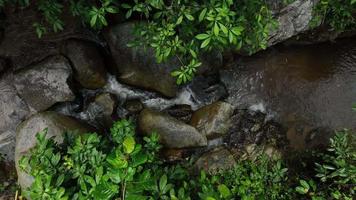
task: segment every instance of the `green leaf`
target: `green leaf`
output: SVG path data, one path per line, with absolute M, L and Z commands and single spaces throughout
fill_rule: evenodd
M 199 16 L 199 22 L 203 21 L 207 12 L 207 8 L 204 8 L 201 12 Z
M 352 107 L 353 111 L 356 111 L 356 103 L 354 103 Z M 356 0 L 355 0 L 355 1 L 356 1 Z
M 218 36 L 220 31 L 219 27 L 217 23 L 214 23 L 213 31 L 215 36 Z
M 118 10 L 114 7 L 108 7 L 104 9 L 109 13 L 113 13 L 112 14 L 118 13 Z
M 194 19 L 194 17 L 190 14 L 185 14 L 185 16 L 188 20 L 193 21 Z
M 227 198 L 231 196 L 231 192 L 228 187 L 224 184 L 222 184 L 218 186 L 218 190 L 221 195 L 223 198 Z
M 159 185 L 160 191 L 163 191 L 165 188 L 167 184 L 167 175 L 165 174 L 160 178 Z
M 309 191 L 304 188 L 299 186 L 297 188 L 296 186 L 296 191 L 300 194 L 307 194 L 308 192 Z
M 91 28 L 92 27 L 94 27 L 96 23 L 97 19 L 97 15 L 95 15 L 97 14 L 93 15 L 90 21 Z
M 234 27 L 230 30 L 237 36 L 241 35 L 241 32 L 245 29 L 243 27 L 239 26 L 238 27 Z
M 201 48 L 205 48 L 208 44 L 209 45 L 211 38 L 210 37 L 205 40 L 204 41 L 201 45 Z
M 224 34 L 228 34 L 228 30 L 225 25 L 224 25 L 221 23 L 219 23 L 219 25 Z
M 135 143 L 136 145 L 135 139 L 131 136 L 127 136 L 124 140 L 123 144 L 124 150 L 125 153 L 129 154 L 133 152 L 135 148 Z
M 182 23 L 183 19 L 183 16 L 180 16 L 177 20 L 176 24 L 178 25 Z
M 199 34 L 195 37 L 200 40 L 204 40 L 210 37 L 210 35 L 205 33 L 201 34 Z

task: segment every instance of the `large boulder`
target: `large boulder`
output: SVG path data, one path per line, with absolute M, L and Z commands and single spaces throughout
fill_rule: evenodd
M 318 0 L 297 0 L 292 3 L 281 9 L 275 11 L 277 16 L 278 27 L 272 31 L 269 35 L 268 42 L 268 47 L 278 43 L 290 38 L 296 35 L 311 29 L 310 23 L 313 17 L 313 13 L 314 7 Z
M 16 127 L 25 117 L 29 115 L 29 110 L 27 104 L 18 96 L 15 88 L 12 84 L 13 78 L 11 74 L 6 74 L 6 78 L 0 80 L 0 124 L 0 153 L 8 160 L 14 160 L 15 138 L 15 131 Z
M 195 170 L 199 171 L 203 170 L 211 174 L 215 174 L 221 170 L 225 170 L 230 169 L 234 167 L 236 163 L 236 161 L 230 151 L 225 148 L 218 148 L 211 151 L 209 151 L 203 154 L 196 162 L 194 166 Z
M 31 185 L 33 181 L 33 177 L 23 172 L 19 167 L 19 163 L 18 163 L 22 156 L 29 155 L 30 151 L 36 144 L 36 134 L 41 131 L 47 128 L 48 129 L 47 136 L 48 138 L 53 137 L 56 142 L 61 143 L 63 142 L 63 133 L 67 131 L 76 131 L 76 133 L 84 133 L 92 131 L 90 127 L 70 117 L 53 112 L 48 111 L 48 112 L 39 113 L 30 117 L 30 118 L 23 122 L 17 127 L 16 134 L 15 163 L 18 177 L 18 181 L 19 185 L 23 188 L 27 188 Z
M 106 35 L 107 41 L 116 64 L 117 77 L 121 81 L 128 84 L 152 90 L 159 92 L 168 97 L 174 97 L 178 89 L 175 78 L 170 75 L 171 72 L 181 66 L 181 64 L 178 59 L 174 57 L 165 62 L 157 63 L 156 59 L 154 55 L 154 51 L 152 48 L 136 47 L 131 48 L 127 46 L 128 43 L 135 40 L 135 37 L 133 33 L 135 23 L 125 23 L 123 24 L 119 24 L 110 28 Z M 198 73 L 206 73 L 210 71 L 214 68 L 219 68 L 222 64 L 222 54 L 215 54 L 214 56 L 210 55 L 209 56 L 205 55 L 202 56 L 203 63 Z
M 148 109 L 144 109 L 140 114 L 139 119 L 139 123 L 138 123 L 140 131 L 145 135 L 149 135 L 155 132 L 159 134 L 161 143 L 168 148 L 180 148 L 199 147 L 207 145 L 207 141 L 206 137 L 198 132 L 195 128 L 180 121 L 166 114 L 161 113 Z
M 17 71 L 14 78 L 14 84 L 19 94 L 30 107 L 36 111 L 43 111 L 50 107 L 58 102 L 70 101 L 74 100 L 75 97 L 73 93 L 68 84 L 69 79 L 72 73 L 71 67 L 67 59 L 61 56 L 55 56 L 46 59 L 43 61 L 30 67 Z
M 193 115 L 191 121 L 191 125 L 195 127 L 203 134 L 209 139 L 211 139 L 225 135 L 229 130 L 231 123 L 230 119 L 232 115 L 234 110 L 232 105 L 224 102 L 219 101 L 212 104 L 203 107 L 196 111 Z
M 74 69 L 74 77 L 84 88 L 91 89 L 97 89 L 103 87 L 106 83 L 107 73 L 104 61 L 102 57 L 94 43 L 84 42 L 86 41 L 72 40 L 68 40 L 65 46 L 65 54 L 71 62 Z
M 98 42 L 95 35 L 88 29 L 84 27 L 80 19 L 72 15 L 68 9 L 63 9 L 63 13 L 60 18 L 64 21 L 65 27 L 63 31 L 55 32 L 51 31 L 53 27 L 45 25 L 48 31 L 39 38 L 36 33 L 36 29 L 32 26 L 34 22 L 39 22 L 42 20 L 42 16 L 38 14 L 38 10 L 37 5 L 34 4 L 20 10 L 16 7 L 18 6 L 8 5 L 2 9 L 3 12 L 6 17 L 3 23 L 4 25 L 4 37 L 0 43 L 0 57 L 10 59 L 12 66 L 16 70 L 24 68 L 31 64 L 39 62 L 49 56 L 60 53 L 60 47 L 62 46 L 62 42 L 67 39 L 72 38 L 87 40 Z

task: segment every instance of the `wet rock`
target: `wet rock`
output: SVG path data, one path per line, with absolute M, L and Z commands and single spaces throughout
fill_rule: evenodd
M 221 170 L 225 170 L 233 168 L 236 163 L 236 162 L 232 154 L 225 148 L 219 148 L 205 153 L 196 161 L 195 166 L 196 170 L 199 171 L 203 170 L 209 173 L 213 174 L 218 172 Z
M 163 112 L 166 113 L 171 116 L 177 119 L 186 123 L 189 123 L 191 119 L 193 111 L 190 105 L 174 105 L 164 110 Z
M 305 31 L 311 28 L 309 24 L 312 19 L 314 6 L 317 1 L 313 0 L 297 0 L 280 10 L 276 11 L 277 19 L 279 26 L 274 30 L 270 34 L 268 41 L 268 46 L 271 46 L 275 44 L 283 41 Z
M 225 135 L 229 130 L 231 123 L 230 119 L 234 111 L 233 106 L 227 103 L 219 101 L 210 105 L 201 108 L 195 112 L 192 117 L 190 124 L 195 127 L 203 134 L 209 139 L 211 139 Z
M 257 111 L 243 110 L 236 110 L 234 114 L 231 118 L 232 125 L 229 130 L 229 132 L 225 139 L 225 141 L 229 146 L 237 148 L 243 148 L 247 145 L 254 144 L 260 145 L 265 144 L 270 144 L 280 148 L 286 147 L 287 143 L 286 133 L 281 125 L 271 120 L 267 119 L 265 114 Z
M 70 101 L 74 100 L 75 97 L 68 84 L 68 82 L 72 72 L 69 62 L 65 58 L 61 56 L 57 56 L 48 58 L 41 62 L 25 69 L 15 72 L 14 83 L 16 88 L 19 94 L 30 107 L 36 111 L 41 111 L 45 110 L 53 105 L 58 102 Z
M 200 105 L 207 105 L 212 104 L 212 103 L 222 99 L 228 94 L 226 90 L 224 85 L 220 82 L 218 77 L 212 76 L 208 76 L 206 77 L 202 76 L 198 76 L 193 79 L 193 80 L 188 86 L 189 89 L 192 93 L 195 100 Z
M 38 14 L 38 9 L 36 5 L 24 8 L 20 11 L 12 5 L 4 7 L 3 11 L 6 17 L 4 24 L 4 37 L 0 45 L 0 57 L 9 59 L 13 65 L 14 69 L 16 70 L 24 68 L 34 63 L 37 63 L 49 56 L 58 54 L 63 41 L 70 38 L 74 38 L 92 41 L 96 42 L 99 41 L 95 35 L 88 29 L 83 26 L 80 19 L 69 13 L 69 9 L 64 9 L 61 18 L 64 22 L 65 26 L 64 30 L 56 33 L 52 32 L 52 27 L 46 27 L 48 31 L 39 39 L 36 33 L 36 29 L 32 26 L 34 22 L 39 22 L 42 20 L 42 16 Z
M 17 128 L 16 135 L 15 163 L 18 176 L 18 181 L 19 185 L 23 188 L 27 188 L 31 185 L 33 181 L 33 177 L 30 176 L 22 171 L 19 167 L 18 163 L 22 156 L 29 155 L 30 149 L 36 145 L 36 134 L 44 129 L 48 128 L 47 137 L 54 137 L 55 142 L 61 143 L 63 142 L 63 138 L 62 134 L 66 131 L 75 131 L 78 133 L 85 133 L 93 130 L 85 124 L 78 121 L 73 118 L 56 113 L 52 112 L 45 112 L 34 115 L 25 121 L 20 124 Z
M 135 47 L 133 48 L 127 47 L 127 43 L 135 40 L 133 32 L 135 24 L 133 23 L 124 23 L 112 27 L 106 34 L 107 41 L 116 64 L 117 77 L 121 81 L 127 84 L 144 88 L 156 91 L 168 97 L 173 97 L 177 94 L 178 87 L 176 83 L 176 79 L 170 75 L 171 72 L 182 65 L 176 57 L 169 59 L 165 62 L 158 64 L 154 55 L 154 50 L 151 48 L 144 49 L 144 47 Z M 202 66 L 200 66 L 199 71 L 201 74 L 210 72 L 214 68 L 219 68 L 222 64 L 222 55 L 216 54 L 212 56 L 202 56 Z
M 165 161 L 172 162 L 183 161 L 184 159 L 184 158 L 188 157 L 188 151 L 185 149 L 162 149 L 161 152 L 162 156 Z
M 133 99 L 135 100 L 130 100 L 126 101 L 124 106 L 126 110 L 133 114 L 137 114 L 138 113 L 142 110 L 143 110 L 143 105 L 141 101 L 137 99 Z
M 170 72 L 179 66 L 178 60 L 172 59 L 167 62 L 158 64 L 156 61 L 153 50 L 149 48 L 145 51 L 142 46 L 133 48 L 127 47 L 127 43 L 134 40 L 133 29 L 135 25 L 134 23 L 126 23 L 114 26 L 110 29 L 107 35 L 107 41 L 116 64 L 117 75 L 118 79 L 124 83 L 148 89 L 157 91 L 168 97 L 174 97 L 178 89 L 175 79 L 170 74 Z
M 255 144 L 251 144 L 246 146 L 245 147 L 244 152 L 240 159 L 244 160 L 246 159 L 251 160 L 253 161 L 257 159 L 262 155 L 264 154 L 265 155 L 272 159 L 279 159 L 282 157 L 282 153 L 278 149 L 271 145 L 265 145 L 259 146 Z
M 74 69 L 74 77 L 84 88 L 91 89 L 97 89 L 102 87 L 106 85 L 107 74 L 106 67 L 104 61 L 95 44 L 83 41 L 75 40 L 70 40 L 66 42 L 65 49 L 65 54 L 71 62 Z
M 87 109 L 86 110 L 83 115 L 87 117 L 83 117 L 91 124 L 95 124 L 99 127 L 102 128 L 106 128 L 111 127 L 113 123 L 113 119 L 112 116 L 115 109 L 116 103 L 114 97 L 109 93 L 104 93 L 97 96 L 96 97 L 94 101 L 89 104 Z
M 6 78 L 0 80 L 0 124 L 0 153 L 4 156 L 6 160 L 14 160 L 15 136 L 15 130 L 17 125 L 30 114 L 27 104 L 17 95 L 16 88 L 12 85 L 13 81 L 13 78 L 11 74 L 6 74 Z
M 180 121 L 168 115 L 151 110 L 145 109 L 140 113 L 138 125 L 140 130 L 143 134 L 148 135 L 152 134 L 152 132 L 156 132 L 159 134 L 161 143 L 168 148 L 185 148 L 207 146 L 207 141 L 206 137 L 199 133 L 195 128 Z
M 7 63 L 5 59 L 1 59 L 0 57 L 0 78 L 2 74 L 9 68 Z

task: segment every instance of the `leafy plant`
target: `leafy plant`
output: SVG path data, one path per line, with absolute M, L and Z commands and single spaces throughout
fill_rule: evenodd
M 202 52 L 214 50 L 234 49 L 238 50 L 242 49 L 251 53 L 259 49 L 265 49 L 267 45 L 268 32 L 275 27 L 276 23 L 266 5 L 264 1 L 256 0 L 245 0 L 241 1 L 223 0 L 215 0 L 193 1 L 189 0 L 173 1 L 167 1 L 159 0 L 155 1 L 147 0 L 140 1 L 136 0 L 131 4 L 122 4 L 122 8 L 127 9 L 126 17 L 130 17 L 135 14 L 146 17 L 146 22 L 141 24 L 137 28 L 137 40 L 131 43 L 130 46 L 143 45 L 154 49 L 157 62 L 162 62 L 172 57 L 176 57 L 181 62 L 181 67 L 172 72 L 172 76 L 177 77 L 177 84 L 183 84 L 191 80 L 196 72 L 201 63 L 199 58 Z
M 316 177 L 319 181 L 309 180 L 310 181 L 300 180 L 300 185 L 295 189 L 299 194 L 308 195 L 314 200 L 331 198 L 336 199 L 351 199 L 355 195 L 356 173 L 356 148 L 354 135 L 347 130 L 343 130 L 336 133 L 334 137 L 330 139 L 330 146 L 328 149 L 329 153 L 321 155 L 322 163 L 316 163 Z
M 313 27 L 319 26 L 321 24 L 326 24 L 330 26 L 333 31 L 340 32 L 350 29 L 354 28 L 356 22 L 354 17 L 356 12 L 356 0 L 342 0 L 344 1 L 336 0 L 321 0 L 316 6 L 314 10 L 313 18 L 310 25 Z

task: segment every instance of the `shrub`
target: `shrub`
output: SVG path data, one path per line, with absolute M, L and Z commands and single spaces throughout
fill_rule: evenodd
M 37 138 L 38 143 L 31 151 L 30 156 L 23 157 L 20 161 L 20 168 L 35 178 L 31 188 L 23 188 L 22 194 L 26 197 L 36 200 L 81 199 L 99 199 L 107 200 L 111 199 L 130 200 L 193 200 L 197 199 L 206 200 L 227 200 L 240 199 L 244 200 L 263 199 L 269 200 L 288 199 L 299 199 L 303 196 L 314 200 L 329 199 L 340 199 L 351 200 L 354 195 L 356 180 L 356 153 L 354 136 L 346 130 L 337 133 L 330 141 L 330 146 L 327 153 L 321 154 L 321 163 L 316 165 L 315 171 L 316 177 L 305 180 L 300 178 L 306 176 L 299 174 L 296 178 L 288 179 L 287 170 L 281 160 L 270 159 L 266 155 L 262 155 L 255 161 L 241 160 L 231 169 L 211 174 L 201 171 L 199 175 L 195 175 L 190 162 L 170 164 L 160 161 L 158 157 L 159 146 L 157 134 L 142 139 L 135 136 L 135 130 L 133 124 L 125 119 L 115 123 L 111 129 L 110 140 L 105 139 L 95 133 L 88 133 L 83 135 L 65 134 L 65 140 L 62 145 L 58 145 L 51 139 L 46 139 L 46 130 L 38 133 Z M 294 183 L 290 181 L 299 178 L 299 186 L 292 190 Z
M 322 163 L 316 163 L 316 180 L 311 179 L 307 181 L 305 180 L 300 180 L 300 185 L 295 189 L 298 193 L 309 196 L 312 200 L 325 199 L 340 199 L 351 200 L 355 196 L 356 186 L 356 143 L 355 136 L 350 131 L 344 130 L 336 133 L 334 137 L 330 139 L 330 146 L 327 153 L 320 155 Z
M 277 199 L 284 196 L 283 183 L 286 179 L 286 169 L 282 168 L 281 161 L 272 161 L 263 156 L 257 164 L 250 161 L 240 161 L 233 170 L 223 171 L 215 175 L 210 175 L 203 172 L 198 176 L 194 176 L 190 171 L 190 165 L 186 163 L 168 165 L 157 159 L 159 147 L 157 134 L 141 139 L 136 137 L 132 123 L 126 120 L 122 120 L 115 123 L 111 130 L 110 141 L 94 133 L 88 133 L 83 135 L 65 134 L 65 140 L 62 145 L 58 145 L 51 139 L 46 139 L 46 130 L 37 134 L 37 146 L 31 150 L 31 155 L 23 157 L 20 161 L 20 168 L 35 178 L 31 187 L 23 190 L 23 195 L 34 200 L 39 199 L 43 200 L 76 199 L 97 199 L 146 200 L 170 199 L 174 200 L 182 199 L 186 200 L 193 199 L 212 200 L 241 198 L 246 199 L 259 199 L 263 197 L 270 199 Z
M 314 17 L 310 25 L 313 27 L 318 26 L 322 23 L 329 25 L 333 31 L 340 32 L 350 29 L 354 28 L 356 24 L 355 18 L 354 18 L 356 11 L 356 0 L 321 0 L 317 5 L 314 10 Z

